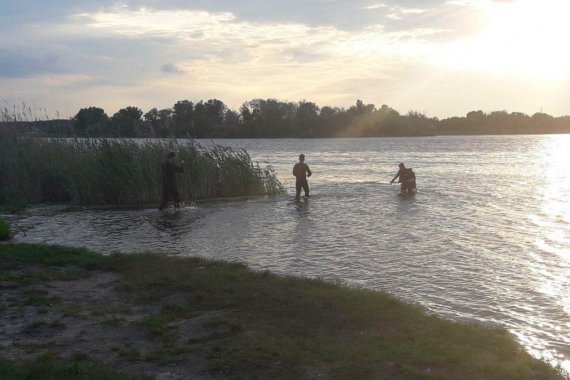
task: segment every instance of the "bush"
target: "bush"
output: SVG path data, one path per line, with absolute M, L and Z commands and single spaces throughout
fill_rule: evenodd
M 1 219 L 0 220 L 0 240 L 8 240 L 11 236 L 11 229 L 9 224 L 5 221 Z
M 17 194 L 13 191 L 9 189 L 4 189 L 0 189 L 0 209 L 8 212 L 13 213 L 23 210 L 28 206 L 27 200 Z

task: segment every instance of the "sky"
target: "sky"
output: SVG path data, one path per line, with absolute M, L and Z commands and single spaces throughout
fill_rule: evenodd
M 219 99 L 236 111 L 243 102 L 257 98 L 273 98 L 283 101 L 311 101 L 320 106 L 350 107 L 359 99 L 379 106 L 386 104 L 402 113 L 416 111 L 440 118 L 464 115 L 471 110 L 522 112 L 529 114 L 542 111 L 557 116 L 570 115 L 570 21 L 570 0 L 370 0 L 162 0 L 0 0 L 0 108 L 23 104 L 67 117 L 74 116 L 80 108 L 94 106 L 103 108 L 109 115 L 126 106 L 136 106 L 146 112 L 151 108 L 170 108 L 177 101 Z

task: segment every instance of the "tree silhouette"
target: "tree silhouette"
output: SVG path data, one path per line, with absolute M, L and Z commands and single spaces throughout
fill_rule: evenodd
M 186 100 L 182 100 L 174 104 L 172 117 L 174 125 L 174 131 L 176 136 L 183 137 L 191 136 L 195 137 L 195 132 L 193 126 L 193 122 L 194 104 L 190 101 Z
M 76 115 L 72 119 L 74 131 L 76 135 L 81 137 L 96 136 L 113 136 L 113 135 L 109 118 L 102 108 L 95 107 L 81 108 Z
M 112 116 L 112 121 L 115 126 L 119 131 L 119 135 L 122 137 L 152 137 L 150 136 L 146 136 L 144 127 L 141 118 L 143 114 L 142 110 L 136 107 L 128 106 L 128 107 L 121 109 Z
M 81 137 L 185 137 L 201 138 L 224 137 L 340 137 L 398 136 L 419 136 L 449 134 L 453 135 L 466 134 L 570 133 L 570 116 L 556 117 L 540 112 L 530 116 L 519 112 L 495 111 L 487 114 L 481 110 L 468 112 L 464 117 L 452 117 L 441 120 L 429 117 L 420 112 L 412 111 L 402 114 L 385 104 L 378 109 L 372 104 L 367 104 L 359 99 L 347 109 L 328 106 L 320 107 L 314 103 L 303 99 L 296 103 L 280 101 L 272 98 L 265 99 L 257 98 L 243 103 L 238 111 L 231 110 L 221 100 L 211 99 L 194 103 L 188 100 L 177 101 L 172 108 L 161 109 L 153 108 L 144 114 L 141 109 L 131 106 L 121 109 L 110 119 L 101 108 L 95 107 L 82 108 L 71 120 L 54 125 L 46 123 L 11 129 L 29 134 L 42 134 L 52 136 L 69 136 L 71 130 L 73 135 Z M 6 132 L 8 122 L 4 122 L 0 127 Z

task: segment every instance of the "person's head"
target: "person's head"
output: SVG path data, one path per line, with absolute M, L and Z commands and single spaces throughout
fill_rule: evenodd
M 167 154 L 167 158 L 169 159 L 173 159 L 175 157 L 175 153 L 174 152 L 170 152 Z
M 399 166 L 400 169 L 404 169 L 405 167 L 404 163 L 400 163 Z
M 304 162 L 305 160 L 305 156 L 304 154 L 300 154 L 299 159 L 300 162 Z

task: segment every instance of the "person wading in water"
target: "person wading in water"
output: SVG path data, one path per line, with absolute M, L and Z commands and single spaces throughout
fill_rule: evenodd
M 180 165 L 175 162 L 175 152 L 171 152 L 167 154 L 167 159 L 162 163 L 161 168 L 162 192 L 162 199 L 158 210 L 162 211 L 171 199 L 173 201 L 176 208 L 180 208 L 180 201 L 176 181 L 176 173 L 182 173 L 184 161 L 180 161 Z
M 301 188 L 303 189 L 306 197 L 309 197 L 309 187 L 307 177 L 311 177 L 312 173 L 308 165 L 304 163 L 305 159 L 305 155 L 301 154 L 299 157 L 299 163 L 295 164 L 293 170 L 293 174 L 296 178 L 296 198 L 299 198 L 301 193 Z
M 416 185 L 415 174 L 411 168 L 406 168 L 404 163 L 399 163 L 399 170 L 392 180 L 390 182 L 392 185 L 394 181 L 399 178 L 399 182 L 401 183 L 401 194 L 412 194 L 415 189 L 416 189 Z

